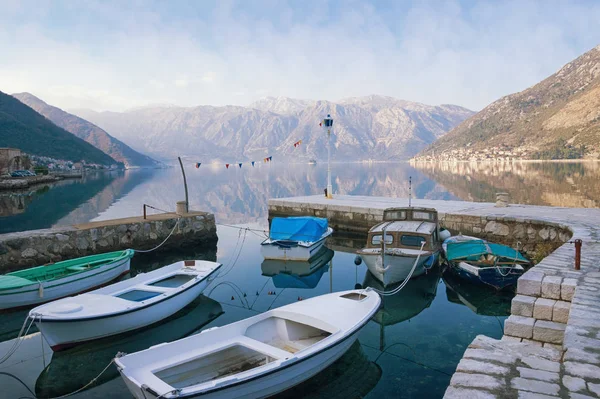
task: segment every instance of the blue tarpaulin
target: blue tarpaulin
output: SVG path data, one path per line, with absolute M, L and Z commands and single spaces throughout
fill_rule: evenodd
M 269 237 L 273 240 L 304 241 L 317 241 L 328 230 L 328 223 L 327 219 L 314 217 L 290 217 L 286 218 L 273 218 L 271 225 L 270 233 Z

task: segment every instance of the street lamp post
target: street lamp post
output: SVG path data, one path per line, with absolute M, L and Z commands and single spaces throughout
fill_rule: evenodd
M 327 199 L 333 199 L 332 193 L 331 174 L 330 155 L 331 149 L 330 150 L 331 145 L 330 140 L 332 127 L 333 125 L 333 120 L 329 113 L 326 118 L 323 120 L 322 125 L 325 130 L 327 134 L 327 147 L 328 159 L 327 182 Z

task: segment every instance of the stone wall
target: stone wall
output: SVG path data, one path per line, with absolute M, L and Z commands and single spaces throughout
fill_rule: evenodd
M 572 236 L 572 232 L 568 226 L 550 222 L 521 218 L 489 216 L 479 216 L 460 214 L 445 213 L 439 212 L 440 225 L 455 234 L 461 233 L 467 235 L 471 235 L 514 247 L 520 241 L 519 248 L 537 262 L 569 240 Z M 278 216 L 314 216 L 327 218 L 331 226 L 337 231 L 345 231 L 366 234 L 370 228 L 381 221 L 383 216 L 383 210 L 371 208 L 354 208 L 346 206 L 311 204 L 296 204 L 289 206 L 269 204 L 269 219 Z
M 173 234 L 159 250 L 171 250 L 175 248 L 197 246 L 216 246 L 217 239 L 214 215 L 201 212 L 191 212 L 181 217 L 176 228 L 178 218 L 176 214 L 153 215 L 147 219 L 139 218 L 120 219 L 89 223 L 82 225 L 12 233 L 0 235 L 0 274 L 29 267 L 67 259 L 130 248 L 142 250 L 153 248 L 161 243 L 173 229 Z
M 477 216 L 454 214 L 440 214 L 440 224 L 449 230 L 453 235 L 459 233 L 476 236 L 487 240 L 515 247 L 520 241 L 519 249 L 527 254 L 536 263 L 572 238 L 572 230 L 567 226 L 550 222 L 522 218 L 487 216 Z

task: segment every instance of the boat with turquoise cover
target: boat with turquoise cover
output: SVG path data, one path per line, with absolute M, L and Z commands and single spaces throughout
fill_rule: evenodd
M 34 305 L 51 301 L 93 289 L 106 284 L 129 272 L 130 266 L 130 260 L 134 254 L 134 250 L 125 250 L 93 255 L 54 263 L 17 271 L 0 276 L 0 310 L 16 308 Z
M 449 267 L 449 271 L 462 278 L 475 284 L 486 285 L 499 290 L 516 285 L 518 279 L 525 271 L 525 267 L 531 263 L 519 251 L 502 244 L 492 243 L 473 237 L 460 235 L 446 239 L 443 244 L 443 248 Z

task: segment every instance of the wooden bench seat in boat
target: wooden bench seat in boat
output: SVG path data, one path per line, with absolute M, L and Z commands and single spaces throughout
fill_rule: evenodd
M 37 283 L 36 282 L 28 279 L 16 276 L 5 275 L 0 277 L 0 290 L 3 290 L 17 288 L 33 284 Z

